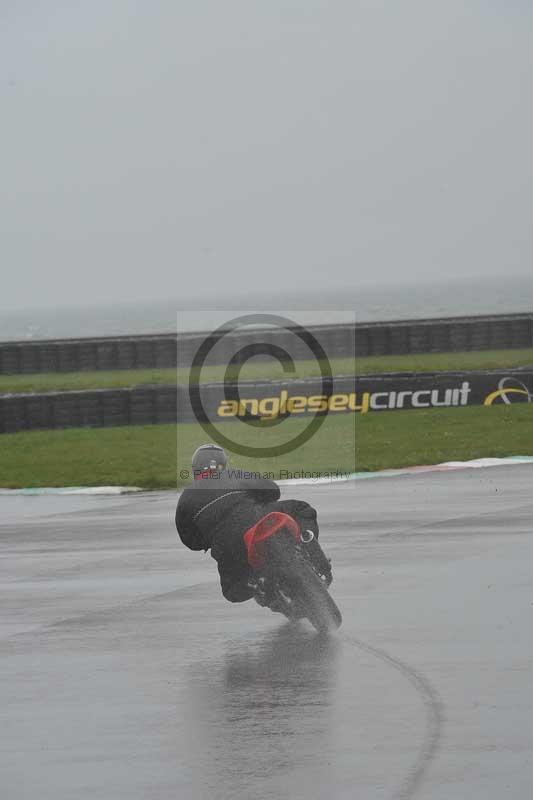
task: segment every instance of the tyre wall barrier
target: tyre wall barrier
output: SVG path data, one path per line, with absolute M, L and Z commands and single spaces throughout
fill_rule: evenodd
M 371 413 L 375 411 L 524 403 L 533 403 L 533 368 L 475 372 L 411 373 L 337 377 L 325 392 L 320 379 L 244 382 L 239 384 L 240 399 L 226 399 L 224 383 L 204 384 L 200 390 L 203 412 L 195 405 L 196 415 L 217 423 L 246 418 L 273 418 L 314 414 Z M 137 388 L 16 395 L 0 395 L 0 434 L 28 430 L 156 424 L 197 421 L 186 386 L 156 385 Z
M 522 314 L 368 323 L 308 327 L 309 331 L 319 340 L 329 358 L 359 356 L 386 355 L 524 348 L 533 347 L 533 313 Z M 0 342 L 0 374 L 20 374 L 128 369 L 155 369 L 190 365 L 199 347 L 209 334 L 195 334 L 179 335 L 168 333 L 157 335 L 131 336 L 84 339 Z M 236 350 L 246 345 L 268 341 L 289 351 L 294 359 L 312 359 L 307 345 L 285 329 L 270 329 L 266 331 L 248 331 L 229 334 L 216 346 L 211 363 L 227 363 Z

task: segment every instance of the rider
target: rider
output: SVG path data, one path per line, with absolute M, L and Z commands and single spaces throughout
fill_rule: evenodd
M 182 542 L 192 550 L 211 550 L 212 557 L 217 561 L 223 596 L 231 602 L 242 602 L 254 596 L 255 590 L 252 571 L 249 565 L 243 535 L 264 516 L 272 511 L 286 512 L 297 521 L 302 531 L 311 531 L 314 535 L 306 545 L 314 563 L 329 584 L 331 580 L 331 568 L 317 541 L 319 531 L 315 509 L 303 500 L 280 500 L 280 489 L 274 481 L 248 473 L 232 472 L 228 470 L 228 459 L 223 449 L 215 444 L 204 444 L 193 453 L 192 463 L 193 483 L 186 487 L 180 496 L 176 512 L 176 526 Z

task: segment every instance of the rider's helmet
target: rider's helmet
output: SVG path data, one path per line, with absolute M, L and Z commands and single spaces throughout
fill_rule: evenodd
M 220 472 L 226 469 L 228 463 L 228 459 L 224 450 L 216 444 L 209 443 L 200 446 L 194 453 L 192 459 L 192 472 L 195 479 L 201 478 L 213 472 Z

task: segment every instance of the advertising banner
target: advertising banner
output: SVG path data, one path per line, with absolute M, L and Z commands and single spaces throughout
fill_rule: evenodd
M 295 380 L 204 384 L 194 387 L 187 385 L 155 385 L 136 388 L 18 395 L 0 395 L 0 433 L 16 432 L 20 430 L 172 423 L 183 422 L 219 423 L 247 419 L 275 420 L 280 418 L 331 414 L 352 414 L 365 415 L 374 412 L 475 406 L 513 405 L 517 403 L 533 403 L 533 367 L 522 369 L 468 372 L 406 373 L 333 377 L 329 383 L 318 378 Z
M 526 370 L 516 370 L 463 373 L 404 373 L 379 375 L 334 377 L 331 393 L 323 394 L 320 379 L 240 384 L 238 392 L 222 384 L 207 385 L 201 388 L 202 409 L 196 411 L 218 421 L 253 417 L 269 419 L 299 415 L 351 413 L 364 414 L 381 411 L 509 404 L 520 402 L 531 403 L 533 396 L 533 368 Z M 188 421 L 195 416 L 189 398 L 184 397 L 181 418 Z

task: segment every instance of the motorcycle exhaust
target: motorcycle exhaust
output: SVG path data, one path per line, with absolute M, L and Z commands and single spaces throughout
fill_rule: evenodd
M 315 538 L 314 532 L 310 530 L 306 530 L 301 532 L 301 537 L 300 535 L 301 540 L 304 544 L 308 544 L 314 540 Z

